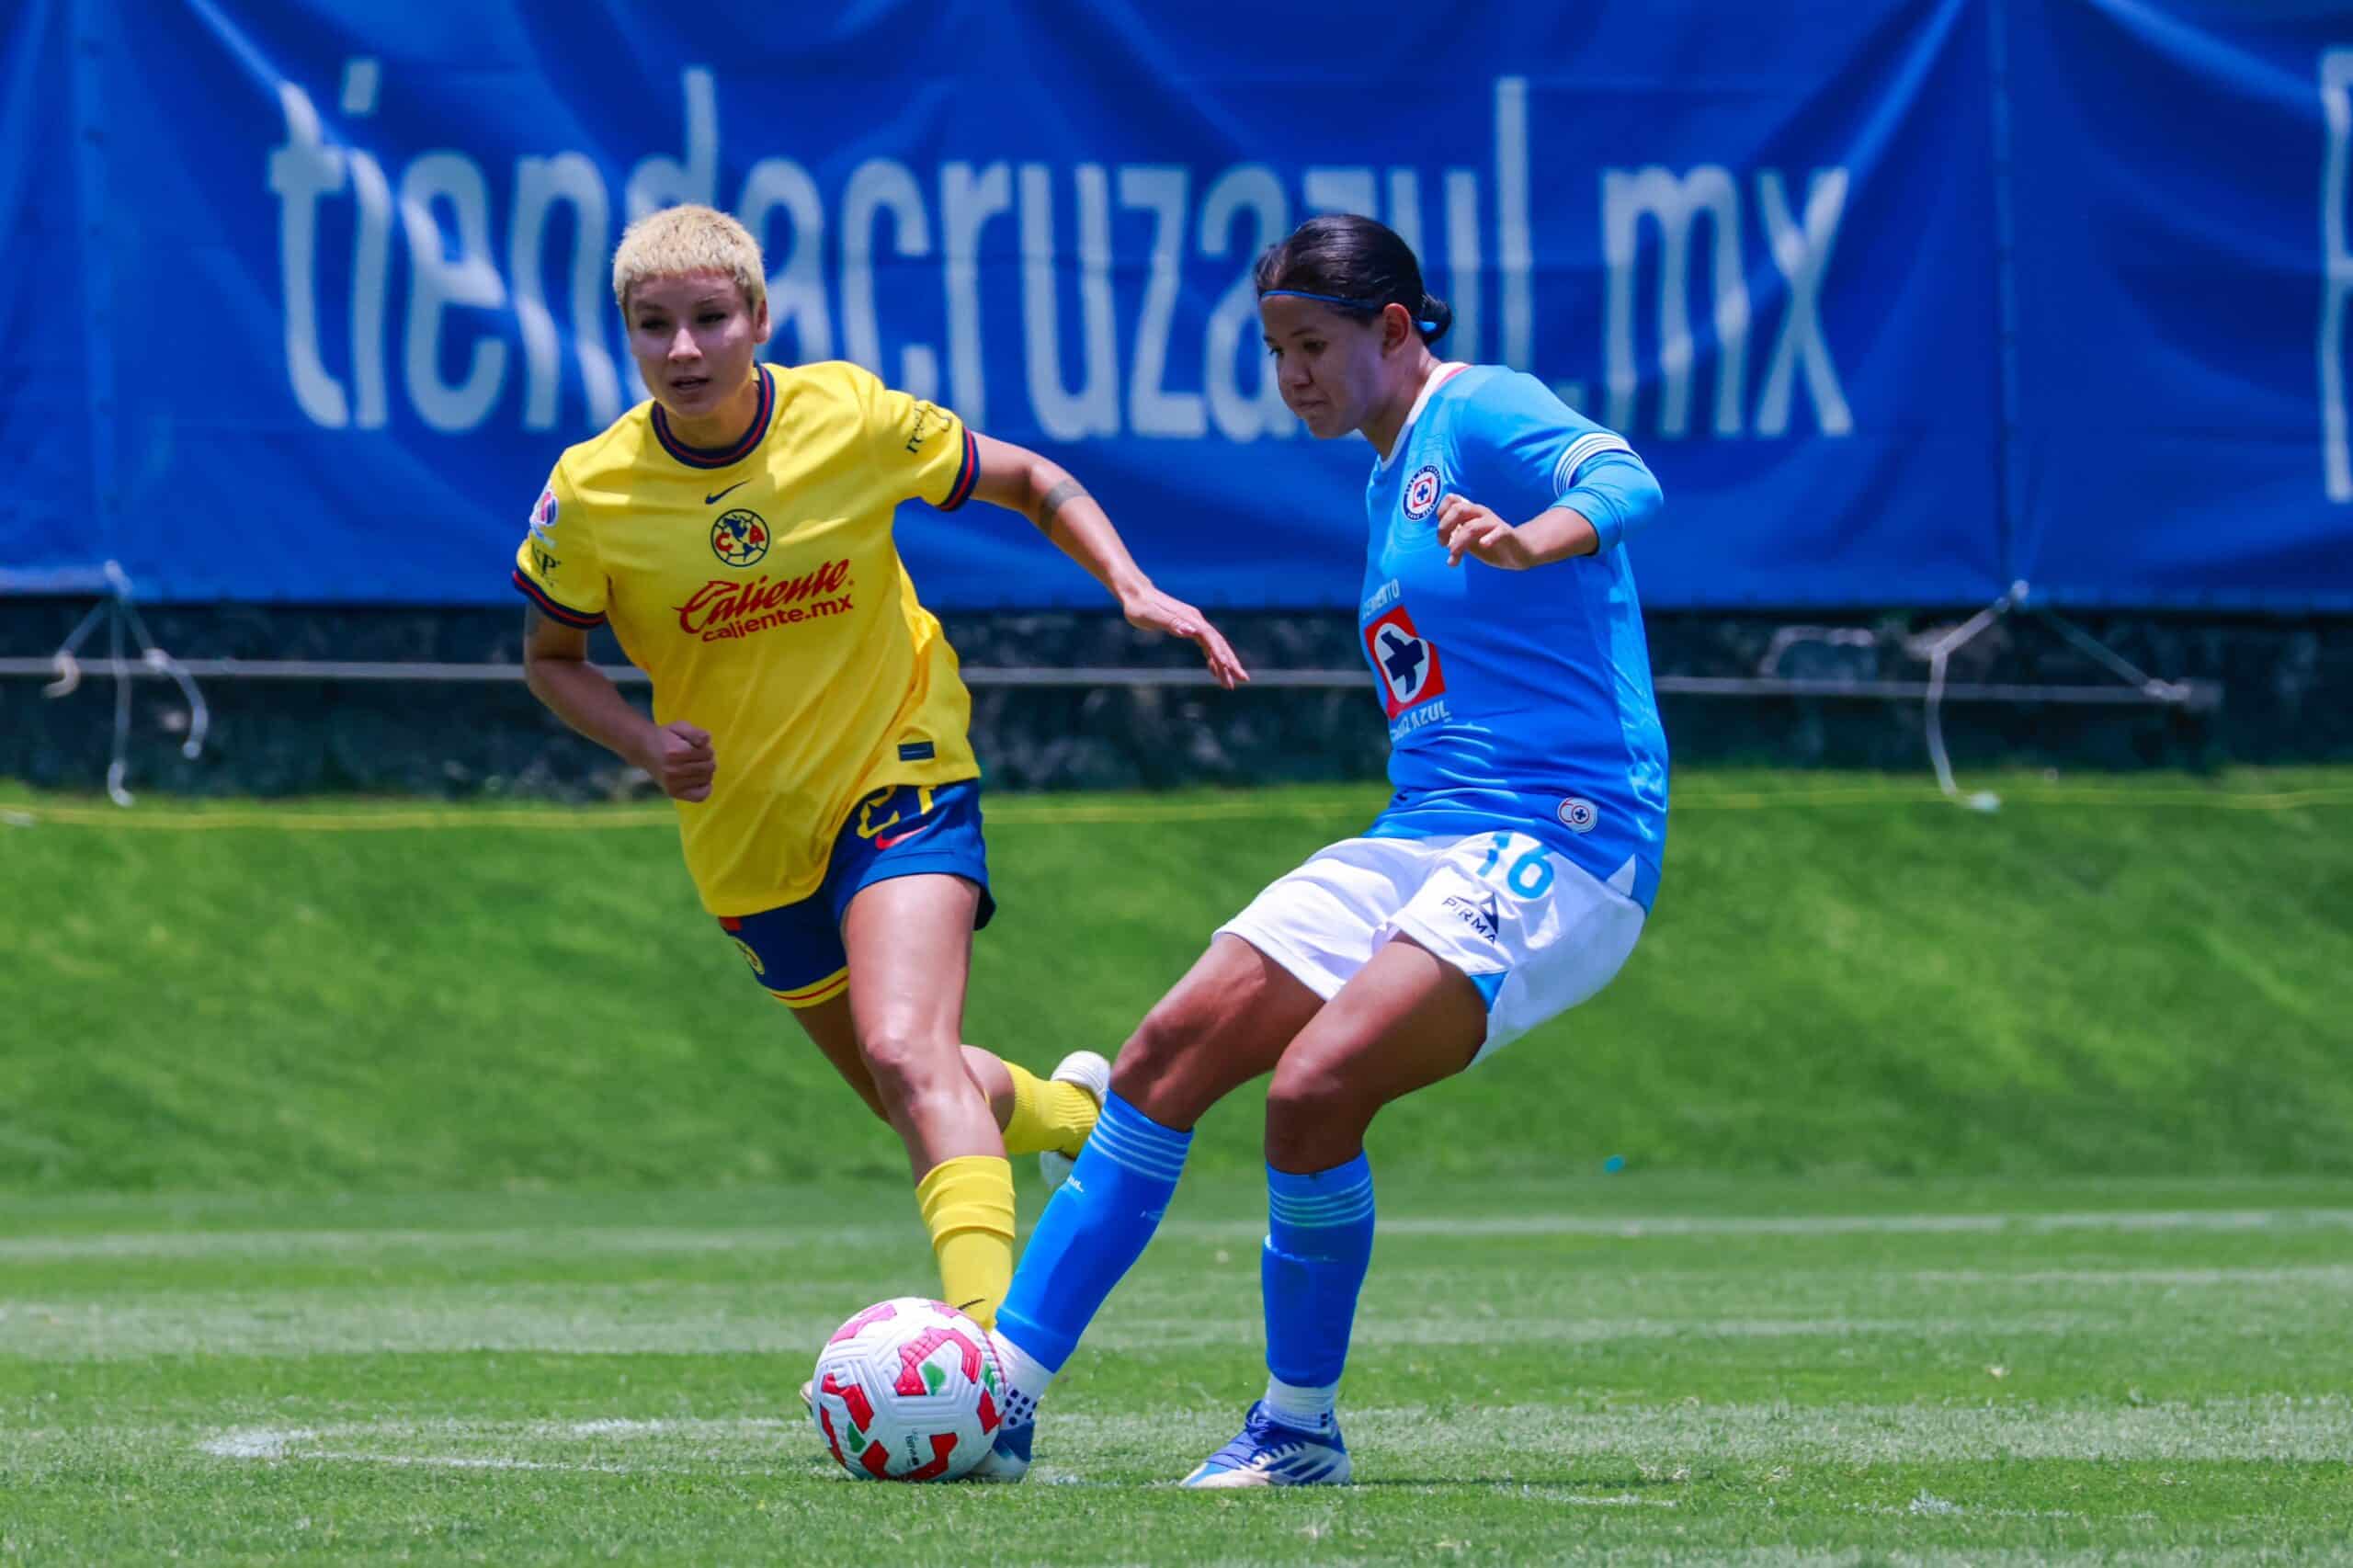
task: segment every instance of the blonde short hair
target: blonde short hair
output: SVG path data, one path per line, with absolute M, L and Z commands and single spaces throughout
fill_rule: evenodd
M 631 288 L 652 278 L 713 271 L 729 276 L 742 287 L 747 305 L 755 310 L 765 301 L 764 264 L 758 243 L 736 218 L 708 206 L 684 204 L 657 210 L 628 225 L 613 257 L 613 286 L 617 302 L 626 312 Z

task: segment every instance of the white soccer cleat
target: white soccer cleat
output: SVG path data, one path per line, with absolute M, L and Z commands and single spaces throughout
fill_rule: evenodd
M 804 1411 L 813 1416 L 814 1413 L 814 1386 L 813 1380 L 806 1380 L 800 1387 L 799 1392 L 804 1406 Z
M 1110 1062 L 1097 1051 L 1081 1050 L 1067 1054 L 1051 1074 L 1051 1081 L 1074 1084 L 1093 1097 L 1099 1108 L 1108 1099 L 1111 1072 Z M 1074 1157 L 1049 1149 L 1039 1155 L 1040 1171 L 1049 1193 L 1058 1189 L 1069 1176 L 1075 1163 Z
M 1329 1435 L 1313 1433 L 1281 1424 L 1260 1401 L 1250 1408 L 1243 1432 L 1178 1483 L 1187 1489 L 1233 1489 L 1301 1485 L 1347 1484 L 1351 1475 L 1351 1460 L 1336 1427 Z

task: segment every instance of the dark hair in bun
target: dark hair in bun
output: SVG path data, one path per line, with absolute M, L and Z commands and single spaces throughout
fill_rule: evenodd
M 1436 343 L 1452 326 L 1452 308 L 1426 291 L 1416 256 L 1398 233 L 1371 219 L 1349 213 L 1312 217 L 1261 255 L 1256 267 L 1255 281 L 1258 294 L 1290 293 L 1312 298 L 1358 319 L 1371 319 L 1392 303 L 1402 304 L 1412 313 L 1424 343 Z

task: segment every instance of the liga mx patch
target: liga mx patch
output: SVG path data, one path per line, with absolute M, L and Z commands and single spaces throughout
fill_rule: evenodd
M 924 762 L 935 760 L 936 750 L 934 743 L 926 741 L 901 744 L 898 748 L 898 759 L 903 763 Z
M 1425 465 L 1414 473 L 1405 485 L 1403 496 L 1403 509 L 1407 518 L 1417 521 L 1427 518 L 1434 511 L 1440 496 L 1441 482 L 1438 471 L 1434 465 Z

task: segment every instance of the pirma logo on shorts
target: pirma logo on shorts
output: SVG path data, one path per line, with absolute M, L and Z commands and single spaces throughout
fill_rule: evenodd
M 1493 942 L 1499 936 L 1499 916 L 1495 897 L 1491 893 L 1477 902 L 1456 895 L 1449 895 L 1444 901 L 1444 905 L 1467 923 L 1483 937 Z

